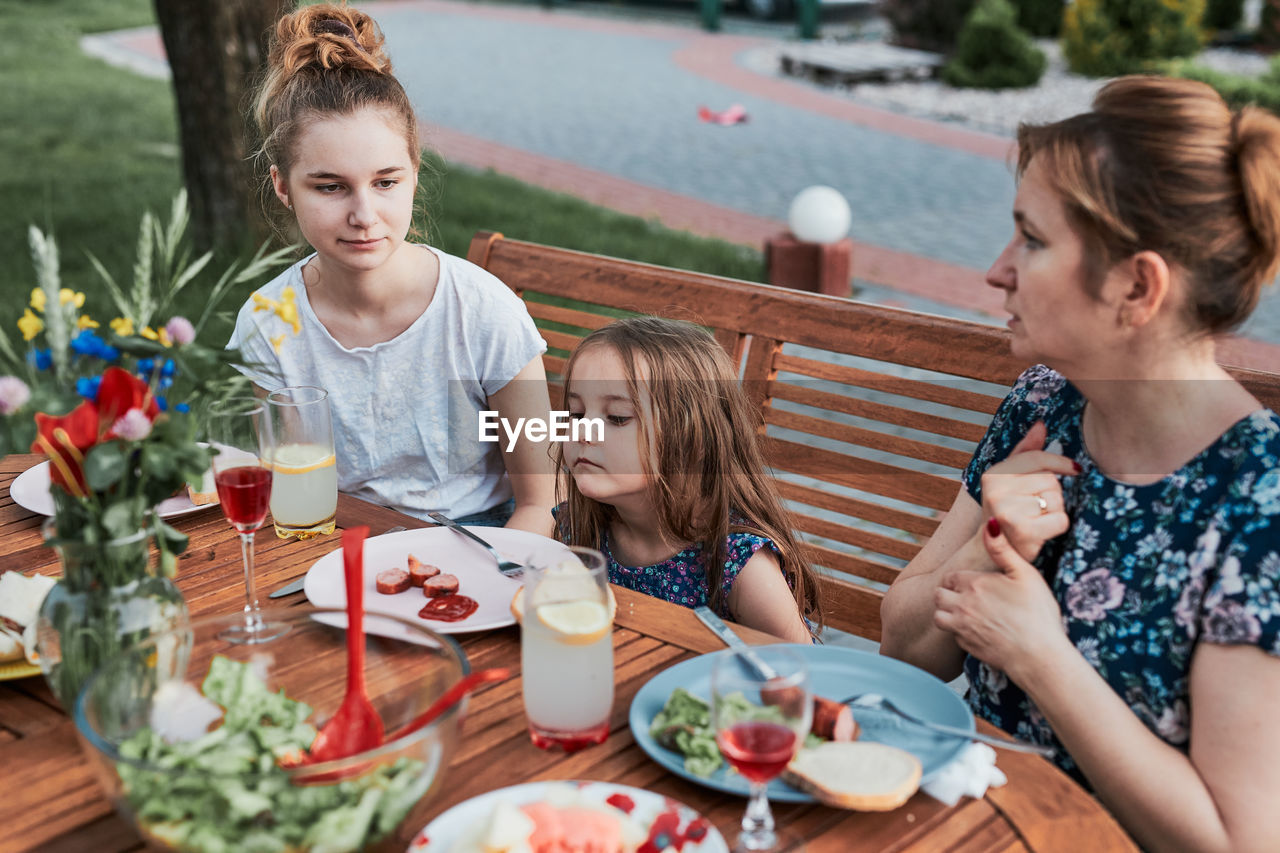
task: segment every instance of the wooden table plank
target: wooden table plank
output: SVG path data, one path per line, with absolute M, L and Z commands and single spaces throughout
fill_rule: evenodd
M 530 743 L 521 702 L 519 631 L 514 627 L 457 637 L 473 667 L 507 666 L 518 674 L 472 697 L 447 776 L 433 800 L 419 805 L 400 833 L 399 843 L 406 844 L 427 820 L 469 797 L 518 782 L 542 779 L 603 779 L 651 790 L 689 803 L 728 833 L 740 819 L 746 801 L 670 774 L 638 748 L 628 726 L 628 712 L 633 697 L 651 677 L 676 662 L 724 647 L 690 610 L 615 587 L 619 606 L 615 629 L 615 702 L 607 741 L 571 756 L 539 750 Z M 806 837 L 810 853 L 857 851 L 1075 851 L 1085 838 L 1091 850 L 1136 850 L 1106 811 L 1050 763 L 1034 756 L 1002 752 L 999 762 L 1010 784 L 949 808 L 921 793 L 894 812 L 861 814 L 810 804 L 776 804 L 780 822 Z M 112 814 L 77 744 L 72 723 L 62 712 L 41 678 L 0 684 L 0 765 L 8 777 L 34 781 L 14 786 L 0 800 L 0 852 L 34 850 L 70 853 L 89 849 L 118 853 L 142 849 L 132 826 Z M 239 546 L 229 526 L 216 510 L 174 520 L 192 538 L 176 577 L 193 615 L 239 610 L 244 598 Z M 0 567 L 54 574 L 59 569 L 55 556 L 39 539 L 40 518 L 12 504 L 6 485 L 38 457 L 13 456 L 0 459 Z M 340 545 L 337 535 L 303 542 L 263 535 L 257 539 L 259 595 L 302 575 L 317 560 Z M 338 502 L 339 527 L 367 524 L 375 535 L 393 526 L 428 527 L 416 519 L 343 495 Z M 344 665 L 337 657 L 322 663 L 300 659 L 297 670 L 315 667 L 314 677 L 340 686 Z M 773 642 L 767 634 L 736 628 L 751 643 Z M 270 605 L 290 607 L 306 603 L 299 594 Z

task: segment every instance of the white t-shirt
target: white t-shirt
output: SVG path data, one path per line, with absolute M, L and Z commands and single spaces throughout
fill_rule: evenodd
M 430 248 L 440 260 L 439 282 L 430 304 L 411 326 L 395 338 L 369 347 L 347 348 L 338 343 L 316 317 L 309 303 L 301 269 L 313 255 L 295 264 L 257 292 L 278 301 L 285 286 L 293 286 L 302 330 L 296 337 L 273 312 L 254 312 L 252 299 L 241 308 L 229 346 L 239 348 L 250 365 L 241 372 L 267 391 L 287 385 L 312 385 L 328 390 L 334 432 L 339 490 L 424 518 L 431 509 L 456 517 L 479 513 L 512 497 L 499 444 L 478 442 L 478 411 L 491 408 L 486 401 L 547 348 L 521 300 L 496 277 L 467 261 Z M 278 353 L 269 341 L 285 334 Z

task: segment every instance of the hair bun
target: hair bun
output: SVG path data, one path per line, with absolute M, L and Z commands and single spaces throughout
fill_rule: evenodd
M 1233 147 L 1238 166 L 1247 216 L 1258 244 L 1258 251 L 1252 265 L 1263 282 L 1273 279 L 1280 261 L 1280 119 L 1266 110 L 1246 105 L 1233 118 Z
M 309 67 L 330 70 L 344 68 L 391 74 L 391 64 L 383 49 L 384 37 L 372 18 L 362 12 L 342 6 L 326 4 L 300 8 L 295 14 L 286 16 L 278 23 L 269 60 L 270 65 L 288 75 L 293 75 Z

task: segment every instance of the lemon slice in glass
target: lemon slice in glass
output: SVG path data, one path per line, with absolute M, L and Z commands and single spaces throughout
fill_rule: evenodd
M 545 626 L 557 634 L 557 640 L 569 645 L 586 645 L 596 642 L 606 635 L 612 626 L 612 621 L 605 605 L 597 601 L 586 600 L 543 604 L 536 608 L 538 620 Z
M 300 443 L 298 444 L 284 444 L 276 448 L 272 466 L 275 471 L 282 474 L 300 474 L 334 465 L 336 461 L 333 451 L 323 445 Z
M 510 605 L 510 610 L 517 623 L 522 623 L 524 614 L 524 587 L 521 587 L 516 590 Z M 614 619 L 617 611 L 617 602 L 612 588 L 607 589 L 609 612 L 609 619 L 611 623 Z

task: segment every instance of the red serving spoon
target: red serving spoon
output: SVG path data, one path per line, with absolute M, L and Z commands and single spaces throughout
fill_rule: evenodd
M 386 736 L 386 742 L 394 740 L 419 730 L 432 722 L 477 687 L 483 684 L 507 679 L 510 675 L 510 670 L 506 668 L 491 668 L 473 672 L 456 682 L 419 716 L 399 729 Z
M 383 744 L 384 724 L 367 696 L 364 676 L 365 638 L 363 627 L 364 578 L 363 573 L 363 543 L 369 531 L 368 525 L 343 530 L 342 536 L 343 558 L 348 623 L 346 635 L 347 647 L 347 678 L 346 693 L 339 709 L 320 730 L 312 744 L 305 763 L 316 763 L 344 758 Z

